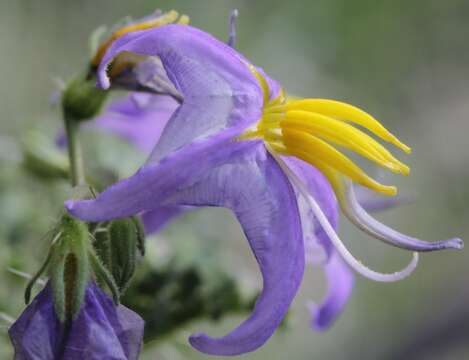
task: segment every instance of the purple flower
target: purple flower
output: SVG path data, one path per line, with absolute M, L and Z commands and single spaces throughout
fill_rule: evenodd
M 429 243 L 399 233 L 374 220 L 357 201 L 351 181 L 387 195 L 395 195 L 396 189 L 373 180 L 348 158 L 336 149 L 334 144 L 349 149 L 394 172 L 407 174 L 409 170 L 373 138 L 351 125 L 357 124 L 406 151 L 411 151 L 392 135 L 374 118 L 351 105 L 324 99 L 293 100 L 285 97 L 280 85 L 234 50 L 205 33 L 189 26 L 169 25 L 158 28 L 124 36 L 114 42 L 102 59 L 97 75 L 100 86 L 107 89 L 111 84 L 106 69 L 120 53 L 135 53 L 142 57 L 159 57 L 169 79 L 183 98 L 181 105 L 174 111 L 145 165 L 133 176 L 110 187 L 94 200 L 68 201 L 65 207 L 75 216 L 88 221 L 101 221 L 151 211 L 154 218 L 168 219 L 182 207 L 217 206 L 231 209 L 242 226 L 263 276 L 263 289 L 249 318 L 223 338 L 213 338 L 203 334 L 191 335 L 190 342 L 197 350 L 213 355 L 235 355 L 255 350 L 271 336 L 286 314 L 302 280 L 305 262 L 323 262 L 330 287 L 323 303 L 313 308 L 313 327 L 323 329 L 330 325 L 341 311 L 349 296 L 353 285 L 352 269 L 369 278 L 386 282 L 399 280 L 410 274 L 417 265 L 417 253 L 404 270 L 390 274 L 383 274 L 370 270 L 353 257 L 336 234 L 339 204 L 346 216 L 365 232 L 392 245 L 415 251 L 428 251 L 446 248 L 462 248 L 461 240 L 453 239 Z
M 83 305 L 76 319 L 69 323 L 61 323 L 55 313 L 51 287 L 47 284 L 8 331 L 15 350 L 15 360 L 53 360 L 57 359 L 78 360 L 100 360 L 104 359 L 121 360 L 137 360 L 142 346 L 144 324 L 143 320 L 135 313 L 121 305 L 116 307 L 112 301 L 95 283 L 90 283 L 87 288 Z

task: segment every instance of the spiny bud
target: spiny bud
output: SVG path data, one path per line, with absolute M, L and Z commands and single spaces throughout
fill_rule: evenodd
M 90 79 L 83 77 L 78 77 L 69 82 L 62 96 L 62 105 L 65 117 L 76 121 L 83 121 L 92 118 L 98 114 L 107 96 L 108 92 L 100 89 L 96 87 L 96 83 L 94 77 Z

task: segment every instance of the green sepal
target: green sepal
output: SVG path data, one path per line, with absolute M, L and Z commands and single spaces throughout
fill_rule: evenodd
M 142 257 L 144 257 L 146 252 L 145 239 L 145 233 L 143 224 L 139 217 L 135 216 L 134 216 L 130 218 L 133 222 L 135 226 L 136 230 L 137 238 L 137 247 Z
M 66 320 L 65 301 L 64 267 L 65 261 L 65 254 L 61 250 L 63 249 L 56 248 L 53 252 L 51 260 L 51 265 L 49 269 L 49 279 L 52 291 L 53 297 L 55 313 L 62 324 Z
M 120 295 L 118 287 L 115 282 L 112 275 L 110 273 L 102 263 L 101 261 L 91 248 L 89 251 L 89 258 L 90 258 L 94 273 L 99 282 L 106 284 L 110 291 L 114 302 L 117 306 L 120 302 Z
M 139 232 L 138 227 L 132 218 L 113 220 L 110 224 L 109 229 L 111 256 L 111 263 L 110 270 L 118 286 L 121 293 L 125 290 L 131 279 L 135 271 L 137 256 L 137 250 L 139 246 Z
M 48 266 L 52 258 L 53 252 L 51 247 L 45 260 L 40 268 L 32 277 L 28 282 L 26 287 L 25 290 L 24 297 L 25 303 L 27 306 L 30 302 L 31 295 L 32 289 L 42 274 L 44 273 Z M 58 233 L 55 238 L 56 240 L 60 237 L 61 233 Z M 54 240 L 53 243 L 55 242 Z
M 111 246 L 110 237 L 108 229 L 107 224 L 102 224 L 100 223 L 96 225 L 96 228 L 93 233 L 94 239 L 93 246 L 95 250 L 96 254 L 102 263 L 107 269 L 111 269 Z
M 94 117 L 99 113 L 108 94 L 108 91 L 102 90 L 96 87 L 96 80 L 94 77 L 90 78 L 85 76 L 79 76 L 70 81 L 67 85 L 62 95 L 62 107 L 64 112 L 65 118 L 75 121 L 82 121 L 90 119 Z

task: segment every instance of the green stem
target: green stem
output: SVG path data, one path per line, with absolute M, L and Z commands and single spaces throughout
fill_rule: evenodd
M 85 184 L 84 168 L 81 147 L 79 142 L 78 135 L 79 126 L 78 122 L 64 114 L 65 131 L 68 143 L 68 153 L 70 164 L 70 178 L 72 186 L 82 185 Z

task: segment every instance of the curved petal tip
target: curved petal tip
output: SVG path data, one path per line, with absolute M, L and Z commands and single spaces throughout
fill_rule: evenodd
M 330 318 L 331 317 L 324 314 L 324 310 L 317 304 L 311 301 L 307 306 L 310 313 L 311 319 L 310 325 L 311 329 L 316 331 L 321 332 L 325 331 L 329 329 L 333 322 Z
M 448 248 L 453 248 L 458 250 L 462 250 L 464 247 L 464 242 L 462 239 L 458 238 L 452 238 L 454 239 L 449 239 L 446 244 Z
M 215 346 L 213 346 L 213 339 L 212 339 L 205 334 L 201 333 L 195 333 L 190 336 L 188 340 L 192 347 L 201 352 L 204 353 L 212 355 L 223 355 L 216 351 Z
M 73 216 L 85 221 L 93 221 L 93 218 L 91 216 L 91 212 L 87 210 L 87 206 L 90 201 L 91 203 L 91 200 L 66 200 L 64 204 L 66 210 Z
M 99 71 L 97 75 L 97 87 L 102 89 L 105 90 L 109 89 L 110 85 L 110 80 L 108 76 L 106 71 Z
M 64 205 L 66 209 L 70 214 L 75 215 L 74 213 L 76 209 L 76 201 L 74 200 L 66 200 L 64 203 Z
M 229 341 L 227 337 L 217 338 L 213 338 L 203 333 L 194 333 L 189 338 L 189 344 L 197 350 L 208 355 L 229 356 L 241 355 L 255 350 L 264 344 L 268 338 L 257 338 L 253 337 L 250 341 L 241 343 Z

